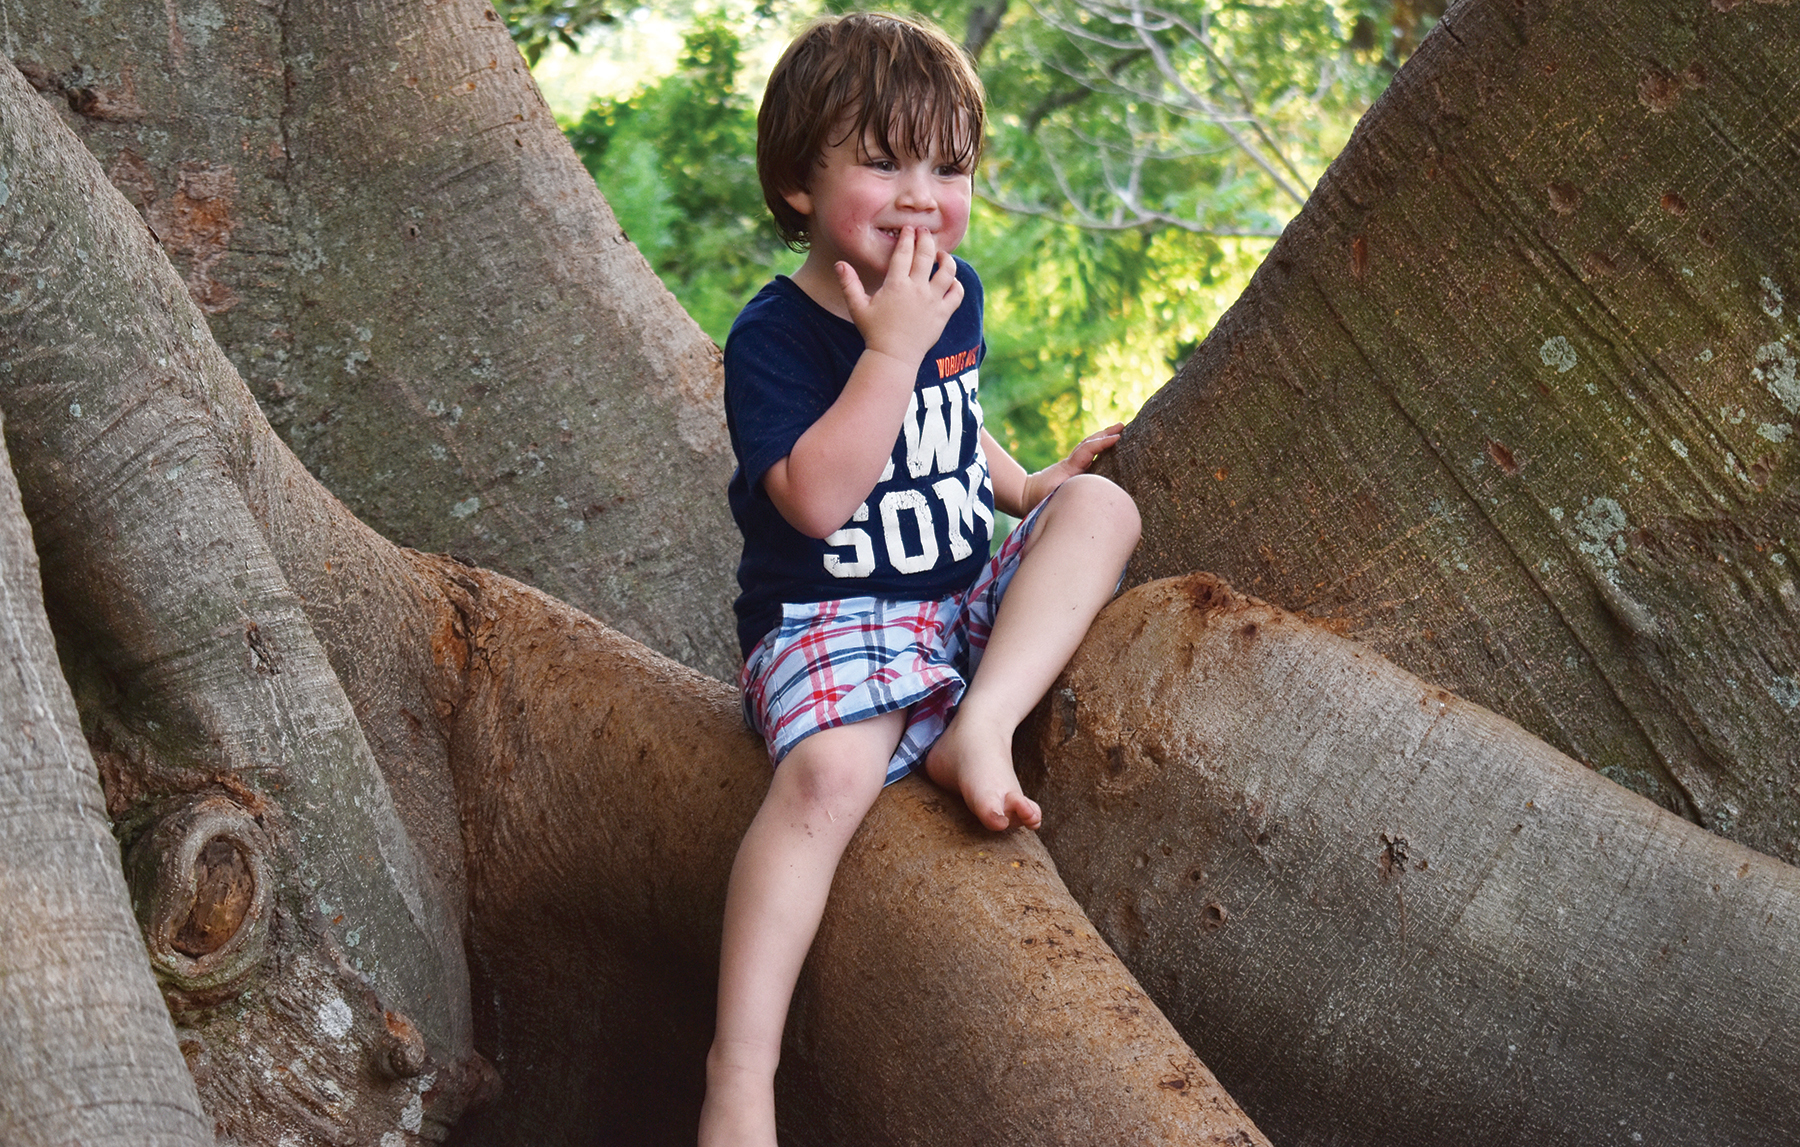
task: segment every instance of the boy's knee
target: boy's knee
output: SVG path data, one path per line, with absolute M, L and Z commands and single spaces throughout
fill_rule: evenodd
M 885 778 L 885 761 L 875 762 L 865 754 L 841 751 L 827 730 L 802 741 L 791 750 L 777 768 L 777 779 L 785 782 L 794 796 L 808 804 L 835 810 L 871 801 Z
M 1072 511 L 1105 527 L 1105 532 L 1135 545 L 1141 533 L 1141 520 L 1134 499 L 1123 488 L 1104 476 L 1089 473 L 1072 476 L 1062 483 L 1058 491 L 1058 502 L 1066 499 Z

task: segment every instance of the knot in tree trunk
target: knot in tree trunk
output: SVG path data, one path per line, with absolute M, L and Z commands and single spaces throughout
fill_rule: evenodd
M 207 795 L 179 806 L 162 816 L 132 847 L 126 861 L 133 902 L 158 977 L 187 993 L 202 993 L 213 1003 L 235 994 L 265 956 L 271 885 L 266 871 L 268 844 L 263 828 L 244 808 L 223 795 Z

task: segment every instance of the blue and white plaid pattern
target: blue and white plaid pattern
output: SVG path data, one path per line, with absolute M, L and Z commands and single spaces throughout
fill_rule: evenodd
M 784 606 L 782 622 L 751 651 L 740 674 L 746 720 L 767 742 L 772 762 L 778 764 L 797 743 L 814 733 L 909 708 L 907 727 L 888 765 L 885 784 L 895 782 L 917 766 L 946 727 L 986 647 L 999 604 L 1047 498 L 1016 527 L 967 590 L 939 601 L 894 601 L 865 597 Z

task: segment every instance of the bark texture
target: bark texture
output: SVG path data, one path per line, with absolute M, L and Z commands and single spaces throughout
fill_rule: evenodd
M 348 517 L 282 450 L 144 224 L 15 70 L 0 68 L 0 160 L 8 200 L 0 215 L 9 315 L 0 332 L 0 403 L 64 661 L 107 784 L 108 807 L 127 852 L 135 906 L 203 1099 L 220 1132 L 252 1143 L 310 1126 L 327 1142 L 366 1142 L 454 1119 L 483 1074 L 473 1054 L 458 911 L 412 843 L 347 697 L 262 531 L 248 491 L 265 482 L 298 489 L 294 502 Z
M 451 746 L 471 860 L 470 950 L 476 985 L 478 1040 L 509 1083 L 506 1094 L 458 1130 L 457 1143 L 690 1143 L 697 1123 L 725 889 L 732 857 L 768 782 L 767 754 L 743 726 L 736 692 L 659 657 L 560 604 L 482 571 L 464 571 L 470 675 Z M 951 798 L 919 780 L 886 791 L 850 846 L 796 1000 L 780 1081 L 785 1144 L 1266 1144 L 1093 930 L 1033 836 L 988 834 Z
M 1104 612 L 1031 730 L 1048 847 L 1104 935 L 1270 1137 L 1281 1144 L 1786 1144 L 1800 1118 L 1800 871 L 1699 829 L 1567 759 L 1510 722 L 1411 675 L 1363 647 L 1200 575 L 1141 585 Z
M 790 1068 L 782 1090 L 796 1143 L 825 1147 L 846 1143 L 980 1147 L 1000 1143 L 1249 1147 L 1269 1142 L 1179 1036 L 1088 921 L 1036 836 L 1022 831 L 996 837 L 976 823 L 958 797 L 912 778 L 886 794 L 843 864 L 794 1012 Z
M 38 564 L 9 463 L 0 449 L 0 713 L 0 983 L 0 1141 L 21 1147 L 77 1143 L 99 1147 L 194 1147 L 212 1143 L 211 1131 L 144 956 L 94 769 L 69 690 L 59 671 L 39 588 Z
M 1800 38 L 1793 4 L 1643 0 L 1597 5 L 1545 0 L 1467 0 L 1454 6 L 1371 111 L 1234 308 L 1127 432 L 1112 471 L 1136 495 L 1146 526 L 1133 581 L 1204 569 L 1355 636 L 1413 671 L 1510 717 L 1579 760 L 1713 830 L 1792 862 L 1800 852 L 1800 648 L 1795 430 L 1800 299 Z
M 365 522 L 403 544 L 461 555 L 545 588 L 671 655 L 721 677 L 735 671 L 736 645 L 730 608 L 736 539 L 722 499 L 692 493 L 724 489 L 732 465 L 722 417 L 717 350 L 666 291 L 619 227 L 554 122 L 495 12 L 476 0 L 420 0 L 384 5 L 318 0 L 177 5 L 131 0 L 94 9 L 3 0 L 5 51 L 55 105 L 154 229 L 230 358 L 302 461 Z

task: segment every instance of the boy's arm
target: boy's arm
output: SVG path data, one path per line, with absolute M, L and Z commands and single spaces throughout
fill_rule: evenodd
M 1089 435 L 1080 442 L 1065 459 L 1043 470 L 1030 474 L 1000 446 L 984 428 L 981 433 L 983 446 L 987 454 L 996 508 L 1016 518 L 1023 518 L 1067 478 L 1085 472 L 1098 454 L 1114 445 L 1120 437 L 1124 424 L 1119 423 Z
M 870 297 L 848 263 L 835 265 L 851 316 L 866 346 L 837 400 L 798 438 L 789 454 L 771 465 L 761 480 L 782 517 L 802 533 L 821 540 L 842 527 L 873 489 L 891 456 L 914 389 L 919 366 L 962 301 L 964 292 L 948 252 L 939 255 L 931 232 L 903 227 L 882 286 Z
M 789 454 L 773 463 L 762 477 L 763 485 L 782 517 L 802 533 L 821 540 L 842 527 L 874 488 L 889 459 L 913 391 L 918 362 L 907 368 L 901 361 L 865 349 L 838 399 L 796 442 Z

